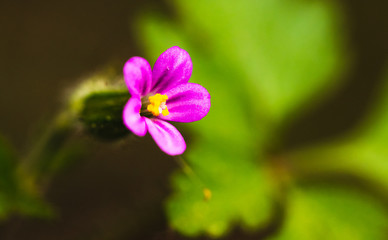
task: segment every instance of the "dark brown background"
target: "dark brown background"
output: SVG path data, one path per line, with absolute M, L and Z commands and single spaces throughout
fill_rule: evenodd
M 131 24 L 138 14 L 150 9 L 168 14 L 174 22 L 174 9 L 162 1 L 121 1 L 96 0 L 78 1 L 19 0 L 9 1 L 2 0 L 0 6 L 0 131 L 22 155 L 34 140 L 34 132 L 48 121 L 60 107 L 67 91 L 82 77 L 112 62 L 122 62 L 134 55 L 143 55 L 141 45 L 137 40 L 136 33 L 131 30 Z M 14 218 L 3 223 L 0 229 L 0 240 L 21 239 L 182 239 L 169 229 L 163 209 L 163 204 L 169 193 L 168 176 L 177 166 L 173 160 L 159 151 L 150 138 L 136 140 L 130 145 L 124 142 L 109 145 L 89 138 L 85 139 L 90 146 L 90 152 L 74 167 L 56 178 L 46 196 L 60 214 L 52 221 Z M 385 0 L 360 1 L 341 0 L 346 17 L 353 65 L 346 77 L 348 81 L 335 95 L 294 123 L 285 133 L 284 148 L 292 148 L 314 141 L 320 141 L 343 133 L 355 126 L 373 104 L 387 59 L 388 47 L 388 6 Z M 227 239 L 258 239 L 256 235 L 244 235 L 238 229 Z

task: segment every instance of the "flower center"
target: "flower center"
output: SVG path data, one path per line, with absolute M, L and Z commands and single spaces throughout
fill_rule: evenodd
M 148 102 L 143 103 L 144 105 L 142 106 L 146 107 L 147 112 L 152 114 L 146 114 L 144 110 L 146 110 L 144 108 L 142 109 L 143 115 L 148 117 L 147 115 L 151 116 L 149 117 L 155 116 L 159 116 L 161 113 L 163 116 L 167 116 L 169 113 L 166 103 L 166 101 L 168 98 L 168 96 L 166 95 L 162 95 L 158 93 L 158 94 L 153 95 L 148 97 Z

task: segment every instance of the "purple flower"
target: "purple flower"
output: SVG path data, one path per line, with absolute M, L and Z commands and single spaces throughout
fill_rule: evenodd
M 124 124 L 135 134 L 139 136 L 145 136 L 147 129 L 159 147 L 166 153 L 170 155 L 180 155 L 186 150 L 186 144 L 181 134 L 176 128 L 166 121 L 185 122 L 191 122 L 200 120 L 208 113 L 210 106 L 210 96 L 206 89 L 198 84 L 188 82 L 192 72 L 192 62 L 188 53 L 179 47 L 175 46 L 166 50 L 157 60 L 152 71 L 148 62 L 144 59 L 140 57 L 133 57 L 126 62 L 123 69 L 125 82 L 129 90 L 131 97 L 124 108 L 123 115 Z

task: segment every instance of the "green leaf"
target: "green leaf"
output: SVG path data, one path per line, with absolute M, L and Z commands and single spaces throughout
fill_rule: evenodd
M 367 195 L 353 190 L 329 187 L 311 187 L 295 189 L 290 193 L 290 201 L 286 219 L 283 227 L 279 234 L 270 239 L 283 240 L 312 240 L 310 239 L 323 240 L 329 239 L 334 240 L 353 240 L 386 239 L 386 230 L 388 226 L 388 217 L 386 213 L 386 209 L 374 199 Z
M 229 152 L 226 152 L 222 155 L 216 153 L 212 153 L 213 149 L 201 147 L 201 155 L 200 157 L 209 164 L 194 164 L 197 175 L 190 178 L 181 173 L 175 175 L 173 179 L 175 192 L 168 201 L 167 208 L 170 224 L 176 229 L 188 235 L 197 235 L 203 231 L 213 236 L 220 236 L 230 229 L 232 222 L 240 222 L 245 228 L 257 228 L 257 226 L 267 221 L 270 216 L 271 203 L 268 194 L 270 190 L 266 184 L 267 179 L 263 175 L 262 171 L 252 163 L 248 163 L 246 156 L 232 155 L 228 156 Z M 210 189 L 212 197 L 208 200 L 204 199 L 203 194 L 204 187 Z M 191 159 L 198 159 L 198 151 L 190 154 Z M 241 159 L 241 164 L 232 163 L 230 159 Z
M 337 173 L 345 173 L 360 177 L 371 182 L 384 192 L 388 192 L 388 150 L 387 146 L 388 138 L 388 68 L 384 80 L 385 86 L 381 88 L 381 96 L 376 106 L 366 120 L 357 128 L 345 137 L 337 141 L 300 150 L 287 156 L 293 163 L 296 174 L 314 174 L 314 172 Z

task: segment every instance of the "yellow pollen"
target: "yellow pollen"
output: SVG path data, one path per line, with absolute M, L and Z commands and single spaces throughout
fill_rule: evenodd
M 147 110 L 153 114 L 155 116 L 159 116 L 159 114 L 163 114 L 161 115 L 166 116 L 170 113 L 169 112 L 166 105 L 166 101 L 168 98 L 168 96 L 167 95 L 155 94 L 154 96 L 150 96 L 149 99 L 150 104 L 147 106 Z

